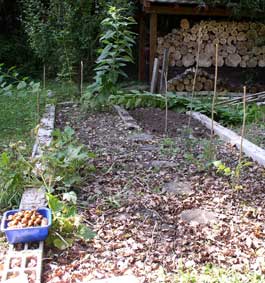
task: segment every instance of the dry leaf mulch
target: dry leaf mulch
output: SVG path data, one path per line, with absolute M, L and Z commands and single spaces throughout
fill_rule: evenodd
M 57 127 L 64 128 L 67 124 L 74 128 L 79 139 L 97 154 L 95 161 L 97 170 L 93 178 L 79 193 L 78 204 L 86 222 L 97 232 L 97 236 L 88 243 L 77 242 L 73 248 L 62 252 L 51 250 L 47 252 L 44 264 L 43 282 L 83 282 L 83 280 L 98 279 L 129 274 L 133 274 L 139 278 L 141 282 L 159 282 L 161 270 L 169 275 L 177 272 L 180 259 L 186 267 L 199 268 L 209 262 L 222 267 L 231 267 L 243 272 L 250 270 L 265 272 L 265 214 L 264 210 L 265 182 L 265 169 L 255 164 L 244 168 L 239 182 L 242 187 L 239 191 L 232 188 L 231 178 L 218 173 L 211 167 L 205 168 L 201 158 L 207 147 L 205 139 L 194 138 L 190 140 L 180 133 L 169 141 L 159 134 L 137 140 L 137 132 L 127 131 L 117 113 L 81 113 L 79 106 L 61 108 L 57 115 Z M 187 223 L 179 216 L 184 210 L 200 208 L 215 213 L 218 220 L 213 224 Z M 238 160 L 238 152 L 233 147 L 217 142 L 217 157 L 233 168 Z M 175 180 L 189 182 L 192 193 L 185 195 L 170 194 L 163 191 L 165 184 Z

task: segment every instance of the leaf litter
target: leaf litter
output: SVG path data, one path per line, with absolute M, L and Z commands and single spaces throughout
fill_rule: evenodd
M 265 169 L 255 164 L 244 168 L 240 177 L 241 190 L 235 190 L 232 185 L 231 178 L 217 173 L 213 167 L 204 167 L 205 160 L 199 161 L 206 145 L 201 139 L 207 139 L 207 131 L 204 137 L 194 138 L 190 142 L 185 135 L 177 134 L 169 140 L 160 133 L 152 133 L 153 139 L 138 141 L 130 138 L 137 132 L 127 130 L 116 113 L 82 113 L 77 105 L 73 107 L 62 107 L 57 115 L 57 127 L 62 128 L 68 125 L 74 128 L 79 139 L 96 153 L 95 165 L 97 169 L 94 176 L 78 194 L 79 208 L 86 222 L 92 226 L 97 235 L 93 240 L 87 243 L 79 241 L 72 248 L 65 251 L 47 250 L 44 263 L 43 282 L 87 282 L 91 279 L 99 279 L 132 274 L 139 278 L 140 282 L 174 282 L 160 274 L 175 274 L 179 269 L 180 262 L 186 268 L 199 268 L 209 263 L 225 268 L 231 267 L 241 272 L 255 271 L 259 273 L 265 273 L 265 224 L 264 201 Z M 217 158 L 232 168 L 237 165 L 238 153 L 234 147 L 216 141 Z M 195 221 L 187 222 L 180 217 L 182 212 L 196 209 L 210 212 L 217 216 L 217 222 L 200 224 Z M 188 183 L 192 192 L 187 195 L 168 193 L 163 190 L 165 185 L 176 180 Z M 174 167 L 164 163 L 162 167 L 160 161 L 174 162 Z M 158 161 L 154 167 L 152 161 Z M 145 133 L 149 127 L 145 125 Z M 183 121 L 188 117 L 183 117 Z

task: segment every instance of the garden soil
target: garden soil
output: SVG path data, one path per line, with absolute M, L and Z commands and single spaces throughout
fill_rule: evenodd
M 196 133 L 203 132 L 201 136 L 192 135 L 188 137 L 174 129 L 171 138 L 163 136 L 163 111 L 142 109 L 131 112 L 140 125 L 149 132 L 149 137 L 145 139 L 131 138 L 144 132 L 127 130 L 121 119 L 115 112 L 95 113 L 82 113 L 78 105 L 63 107 L 57 111 L 57 127 L 62 129 L 66 126 L 74 127 L 78 139 L 96 154 L 94 161 L 96 170 L 84 186 L 78 190 L 78 207 L 85 223 L 91 227 L 97 234 L 95 238 L 89 242 L 77 241 L 72 248 L 62 251 L 46 248 L 43 265 L 43 282 L 87 282 L 93 279 L 99 279 L 132 274 L 139 278 L 139 282 L 162 282 L 176 282 L 176 277 L 182 261 L 182 267 L 199 269 L 209 263 L 221 267 L 232 268 L 241 272 L 257 271 L 261 273 L 265 271 L 265 251 L 264 247 L 265 233 L 265 169 L 254 163 L 243 168 L 239 178 L 235 179 L 232 175 L 226 176 L 221 172 L 217 172 L 210 161 L 209 140 L 206 130 L 196 124 L 192 124 Z M 215 140 L 215 159 L 220 160 L 233 171 L 238 161 L 238 152 L 233 146 Z M 186 124 L 187 117 L 177 114 L 175 122 L 171 120 L 175 113 L 170 115 L 170 127 L 180 128 Z M 149 118 L 156 113 L 160 113 L 157 119 Z

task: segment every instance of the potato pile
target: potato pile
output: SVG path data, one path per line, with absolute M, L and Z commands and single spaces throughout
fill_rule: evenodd
M 7 219 L 8 223 L 7 224 L 8 228 L 23 228 L 27 227 L 44 226 L 48 225 L 48 219 L 44 217 L 39 213 L 35 210 L 23 210 L 11 215 L 9 215 Z

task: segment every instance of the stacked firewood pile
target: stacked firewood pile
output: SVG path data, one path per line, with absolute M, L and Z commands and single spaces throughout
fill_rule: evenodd
M 172 29 L 172 32 L 163 37 L 159 37 L 157 51 L 159 58 L 162 59 L 164 48 L 169 48 L 169 66 L 174 67 L 189 67 L 194 66 L 196 62 L 199 38 L 201 43 L 200 46 L 199 67 L 210 67 L 215 65 L 215 44 L 219 43 L 219 51 L 218 66 L 239 67 L 246 68 L 265 67 L 265 45 L 262 41 L 265 36 L 265 24 L 253 22 L 203 21 L 192 26 L 187 19 L 182 19 L 180 23 L 180 29 Z
M 194 68 L 189 68 L 183 73 L 173 78 L 168 81 L 168 91 L 189 92 L 191 92 L 193 87 L 194 76 L 195 70 Z M 207 72 L 203 70 L 199 69 L 197 74 L 195 86 L 195 91 L 212 91 L 214 87 L 214 75 L 210 74 Z M 225 89 L 225 87 L 220 80 L 219 82 L 218 80 L 218 90 L 221 91 Z

